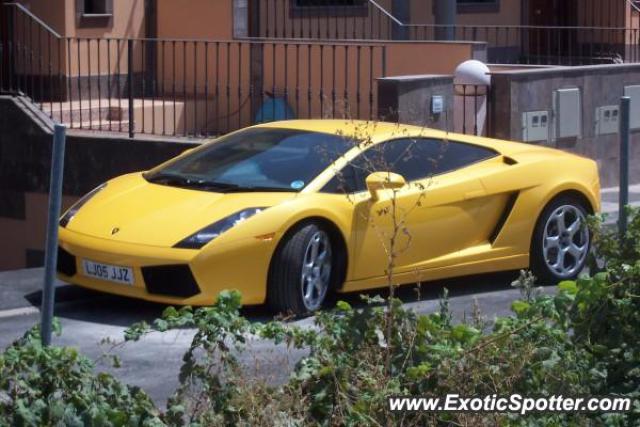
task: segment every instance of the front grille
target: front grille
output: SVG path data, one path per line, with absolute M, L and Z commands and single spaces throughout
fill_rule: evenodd
M 166 266 L 142 267 L 142 273 L 147 291 L 152 294 L 156 294 L 186 298 L 200 293 L 200 290 L 192 273 L 188 265 L 168 265 Z
M 66 276 L 71 277 L 75 275 L 77 271 L 76 266 L 76 258 L 71 254 L 62 248 L 58 246 L 57 265 L 57 271 L 62 274 Z

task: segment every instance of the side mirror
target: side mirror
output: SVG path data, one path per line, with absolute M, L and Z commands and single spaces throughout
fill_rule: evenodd
M 378 198 L 378 191 L 383 190 L 393 190 L 401 188 L 406 185 L 406 181 L 403 176 L 390 172 L 375 172 L 366 177 L 366 185 L 374 201 Z

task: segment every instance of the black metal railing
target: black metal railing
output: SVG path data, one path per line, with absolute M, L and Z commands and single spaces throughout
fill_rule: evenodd
M 469 84 L 454 84 L 454 131 L 464 134 L 479 136 L 492 136 L 491 121 L 491 100 L 492 92 L 490 86 Z
M 249 37 L 267 38 L 292 38 L 338 40 L 342 39 L 389 40 L 402 36 L 399 32 L 404 30 L 403 23 L 390 14 L 385 7 L 374 0 L 348 0 L 344 1 L 334 0 L 249 0 L 249 8 L 250 22 L 249 29 Z
M 0 46 L 2 63 L 0 67 L 0 91 L 7 93 L 18 93 L 22 95 L 27 95 L 43 109 L 47 103 L 51 109 L 54 101 L 60 99 L 60 74 L 62 61 L 63 39 L 58 33 L 32 14 L 20 4 L 4 4 L 0 16 Z
M 70 128 L 103 131 L 179 136 L 205 136 L 222 134 L 255 123 L 294 118 L 338 118 L 371 119 L 377 116 L 377 90 L 376 79 L 385 75 L 386 47 L 379 43 L 307 42 L 291 40 L 237 40 L 225 41 L 170 39 L 138 39 L 62 37 L 38 21 L 20 5 L 9 4 L 9 13 L 4 14 L 8 36 L 3 46 L 2 69 L 8 70 L 0 75 L 0 91 L 27 97 L 54 120 L 67 124 Z
M 623 62 L 640 62 L 640 28 L 619 26 L 616 20 L 624 15 L 625 1 L 616 2 L 616 7 L 604 7 L 602 2 L 591 2 L 582 19 L 584 25 L 579 25 L 577 12 L 574 20 L 577 25 L 565 26 L 531 25 L 446 25 L 405 23 L 389 12 L 390 1 L 381 0 L 352 0 L 348 1 L 326 0 L 251 0 L 250 5 L 249 37 L 343 40 L 393 40 L 433 41 L 440 40 L 487 42 L 488 61 L 493 63 L 557 65 L 584 65 Z
M 461 25 L 451 26 L 450 25 L 406 25 L 411 40 L 434 40 L 441 34 L 446 33 L 454 40 L 460 40 L 486 42 L 489 63 L 553 65 L 585 65 L 630 62 L 640 62 L 640 28 L 612 27 L 531 26 L 515 25 L 492 26 L 488 25 Z

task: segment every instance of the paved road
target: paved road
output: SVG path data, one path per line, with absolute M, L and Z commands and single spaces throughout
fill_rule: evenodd
M 106 338 L 121 341 L 123 331 L 128 325 L 141 320 L 151 321 L 160 315 L 166 306 L 98 293 L 58 282 L 55 315 L 60 318 L 63 330 L 62 336 L 54 338 L 54 344 L 78 347 L 84 354 L 98 361 L 98 369 L 110 371 L 125 382 L 144 387 L 158 404 L 164 404 L 170 393 L 177 385 L 177 376 L 182 356 L 188 346 L 193 335 L 193 329 L 146 336 L 141 342 L 127 344 L 114 350 L 123 362 L 121 368 L 113 369 L 102 356 L 110 347 L 99 343 Z M 413 310 L 423 313 L 439 310 L 438 296 L 444 286 L 450 290 L 452 311 L 458 319 L 472 314 L 475 299 L 489 320 L 495 316 L 508 314 L 511 302 L 519 296 L 518 291 L 511 288 L 510 284 L 518 274 L 511 272 L 429 283 L 421 286 L 419 300 L 414 286 L 403 287 L 398 294 Z M 31 269 L 0 273 L 0 348 L 4 348 L 39 321 L 42 269 Z M 283 346 L 277 346 L 261 340 L 253 340 L 243 356 L 244 365 L 250 374 L 262 376 L 273 382 L 279 382 L 284 380 L 297 360 L 304 355 L 304 351 L 289 351 Z M 266 307 L 248 307 L 243 312 L 251 320 L 260 321 L 271 319 Z M 359 296 L 350 294 L 343 298 L 353 304 L 359 304 Z M 308 318 L 294 322 L 300 325 L 311 325 L 314 319 Z
M 617 220 L 619 207 L 618 205 L 619 189 L 615 187 L 605 188 L 601 189 L 602 211 L 603 213 L 607 214 L 607 223 L 612 223 Z M 635 184 L 629 186 L 629 205 L 639 209 L 640 206 L 640 184 Z

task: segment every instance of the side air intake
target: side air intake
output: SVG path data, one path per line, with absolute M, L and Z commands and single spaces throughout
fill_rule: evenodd
M 489 241 L 492 245 L 500 234 L 512 211 L 516 203 L 519 193 L 511 193 L 508 199 L 504 209 L 493 231 L 490 236 Z

